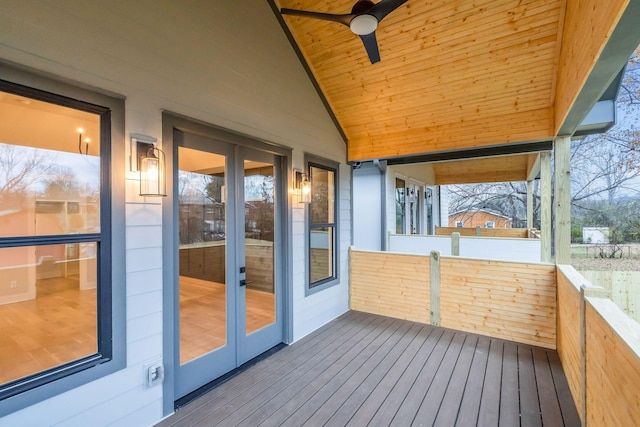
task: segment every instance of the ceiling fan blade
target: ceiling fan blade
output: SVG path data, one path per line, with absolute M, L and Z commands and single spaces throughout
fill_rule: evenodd
M 374 32 L 366 35 L 361 35 L 360 37 L 363 43 L 369 57 L 371 64 L 373 64 L 380 61 L 380 56 L 376 37 Z
M 375 16 L 379 22 L 390 13 L 403 4 L 408 0 L 382 0 L 376 4 L 372 7 L 365 13 Z
M 333 14 L 300 10 L 283 8 L 281 10 L 281 14 L 284 14 L 311 18 L 330 21 L 337 22 L 348 26 L 355 15 L 351 14 Z

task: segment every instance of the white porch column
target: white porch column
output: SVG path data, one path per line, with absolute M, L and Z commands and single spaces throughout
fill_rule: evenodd
M 555 210 L 555 222 L 554 226 L 555 234 L 555 256 L 556 264 L 570 264 L 571 256 L 570 252 L 571 232 L 571 212 L 570 208 L 571 204 L 570 177 L 570 146 L 571 138 L 568 136 L 556 137 L 554 144 L 555 186 L 554 200 Z
M 526 214 L 527 222 L 527 229 L 531 229 L 534 227 L 533 218 L 533 181 L 528 179 L 527 184 L 527 210 Z
M 540 174 L 541 196 L 540 208 L 541 214 L 541 223 L 540 227 L 541 237 L 541 261 L 546 262 L 551 262 L 551 183 L 551 152 L 543 152 L 541 155 L 541 169 Z

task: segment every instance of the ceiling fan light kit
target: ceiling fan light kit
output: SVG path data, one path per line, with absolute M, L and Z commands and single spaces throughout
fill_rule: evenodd
M 378 25 L 378 21 L 373 15 L 363 14 L 365 15 L 360 15 L 353 18 L 350 23 L 350 28 L 353 33 L 357 35 L 367 35 L 373 33 L 376 29 Z
M 352 32 L 360 37 L 367 52 L 369 58 L 372 64 L 380 61 L 380 56 L 375 31 L 380 23 L 387 15 L 406 2 L 408 0 L 382 0 L 378 3 L 374 3 L 370 0 L 358 0 L 354 5 L 350 14 L 334 14 L 283 8 L 280 10 L 282 15 L 291 15 L 324 20 L 335 22 L 348 26 Z

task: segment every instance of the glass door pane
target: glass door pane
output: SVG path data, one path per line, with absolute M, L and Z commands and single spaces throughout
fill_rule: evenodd
M 405 181 L 396 177 L 395 184 L 395 195 L 396 217 L 396 234 L 405 234 Z
M 275 208 L 275 186 L 274 165 L 268 163 L 244 160 L 244 216 L 245 230 L 244 235 L 246 275 L 246 308 L 245 312 L 246 320 L 246 336 L 275 322 L 276 318 L 276 302 L 274 273 L 275 267 Z
M 178 153 L 179 266 L 180 363 L 183 364 L 221 347 L 227 345 L 227 280 L 226 267 L 227 249 L 225 160 L 226 156 L 180 147 Z

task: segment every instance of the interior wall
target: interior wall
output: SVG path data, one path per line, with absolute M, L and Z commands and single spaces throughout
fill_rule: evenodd
M 0 44 L 0 59 L 81 85 L 126 97 L 126 135 L 137 133 L 156 137 L 161 144 L 162 128 L 161 112 L 165 110 L 281 145 L 293 148 L 293 167 L 302 168 L 305 151 L 340 163 L 340 191 L 341 284 L 305 298 L 305 265 L 297 259 L 304 251 L 304 207 L 293 205 L 291 215 L 294 339 L 301 337 L 348 309 L 348 247 L 350 243 L 350 167 L 345 164 L 346 147 L 281 29 L 267 2 L 252 0 L 245 2 L 223 2 L 195 1 L 188 4 L 166 0 L 114 1 L 20 1 L 0 0 L 2 37 Z M 162 288 L 171 285 L 162 283 L 162 223 L 172 219 L 162 217 L 162 199 L 139 197 L 137 175 L 127 170 L 126 189 L 126 283 L 113 286 L 126 286 L 127 368 L 114 374 L 4 417 L 0 424 L 13 425 L 55 424 L 70 425 L 93 425 L 98 418 L 101 423 L 119 425 L 150 425 L 161 419 L 163 403 L 162 387 L 143 388 L 143 364 L 162 358 Z M 115 142 L 128 145 L 128 140 Z M 127 157 L 121 164 L 129 165 Z

